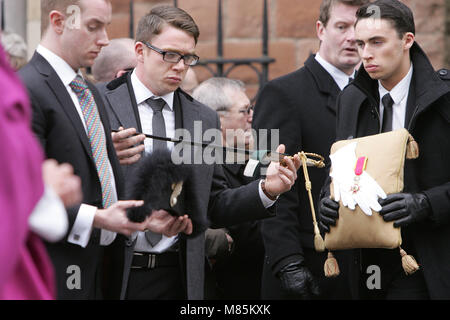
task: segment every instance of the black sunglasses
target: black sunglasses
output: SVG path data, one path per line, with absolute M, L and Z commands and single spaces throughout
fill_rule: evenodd
M 153 46 L 147 42 L 143 42 L 147 47 L 163 55 L 163 60 L 170 63 L 178 63 L 182 58 L 183 60 L 185 65 L 189 66 L 193 66 L 197 64 L 200 58 L 196 55 L 186 54 L 188 55 L 182 55 L 176 52 L 166 51 L 165 51 Z

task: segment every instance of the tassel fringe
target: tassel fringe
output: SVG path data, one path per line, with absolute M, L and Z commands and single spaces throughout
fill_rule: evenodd
M 401 248 L 400 249 L 400 253 L 402 261 L 402 265 L 406 275 L 410 275 L 414 273 L 418 270 L 420 269 L 420 267 L 413 256 L 409 255 Z
M 329 251 L 328 254 L 328 258 L 325 263 L 324 268 L 324 272 L 326 277 L 329 278 L 333 278 L 339 276 L 340 272 L 338 263 L 332 252 Z

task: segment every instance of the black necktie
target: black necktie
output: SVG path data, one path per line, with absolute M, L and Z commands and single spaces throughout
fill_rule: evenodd
M 382 101 L 383 107 L 384 105 L 384 110 L 382 126 L 382 132 L 387 132 L 392 131 L 393 113 L 393 106 L 394 102 L 389 93 L 387 93 L 387 94 L 383 96 Z
M 349 77 L 348 79 L 348 83 L 350 83 L 355 79 L 353 77 Z
M 155 99 L 151 98 L 146 101 L 153 110 L 152 127 L 152 134 L 156 136 L 166 137 L 166 130 L 165 123 L 162 111 L 165 105 L 165 101 L 161 98 Z M 145 232 L 145 236 L 148 242 L 154 247 L 159 243 L 162 238 L 161 234 L 151 232 L 150 231 Z M 159 149 L 167 149 L 167 142 L 153 139 L 153 151 Z

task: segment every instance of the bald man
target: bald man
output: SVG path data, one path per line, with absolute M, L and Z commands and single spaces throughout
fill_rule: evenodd
M 97 82 L 108 82 L 123 75 L 127 70 L 132 69 L 137 65 L 137 59 L 135 53 L 135 40 L 128 38 L 120 38 L 118 39 L 112 39 L 109 44 L 109 45 L 102 49 L 99 55 L 96 59 L 92 68 L 92 74 Z

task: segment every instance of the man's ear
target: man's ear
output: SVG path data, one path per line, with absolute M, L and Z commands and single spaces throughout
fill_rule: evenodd
M 60 11 L 54 10 L 52 11 L 51 11 L 49 15 L 50 27 L 54 29 L 56 33 L 61 34 L 62 34 L 64 29 L 65 23 L 65 17 Z
M 317 21 L 316 23 L 316 27 L 317 37 L 318 37 L 320 41 L 324 40 L 322 39 L 325 27 L 323 23 L 321 21 Z
M 413 33 L 409 32 L 406 32 L 403 38 L 404 42 L 404 48 L 405 50 L 409 50 L 411 48 L 415 41 L 415 37 Z
M 136 57 L 138 62 L 142 63 L 144 62 L 144 58 L 143 58 L 145 50 L 144 49 L 144 44 L 140 42 L 136 42 L 135 47 L 135 51 Z

